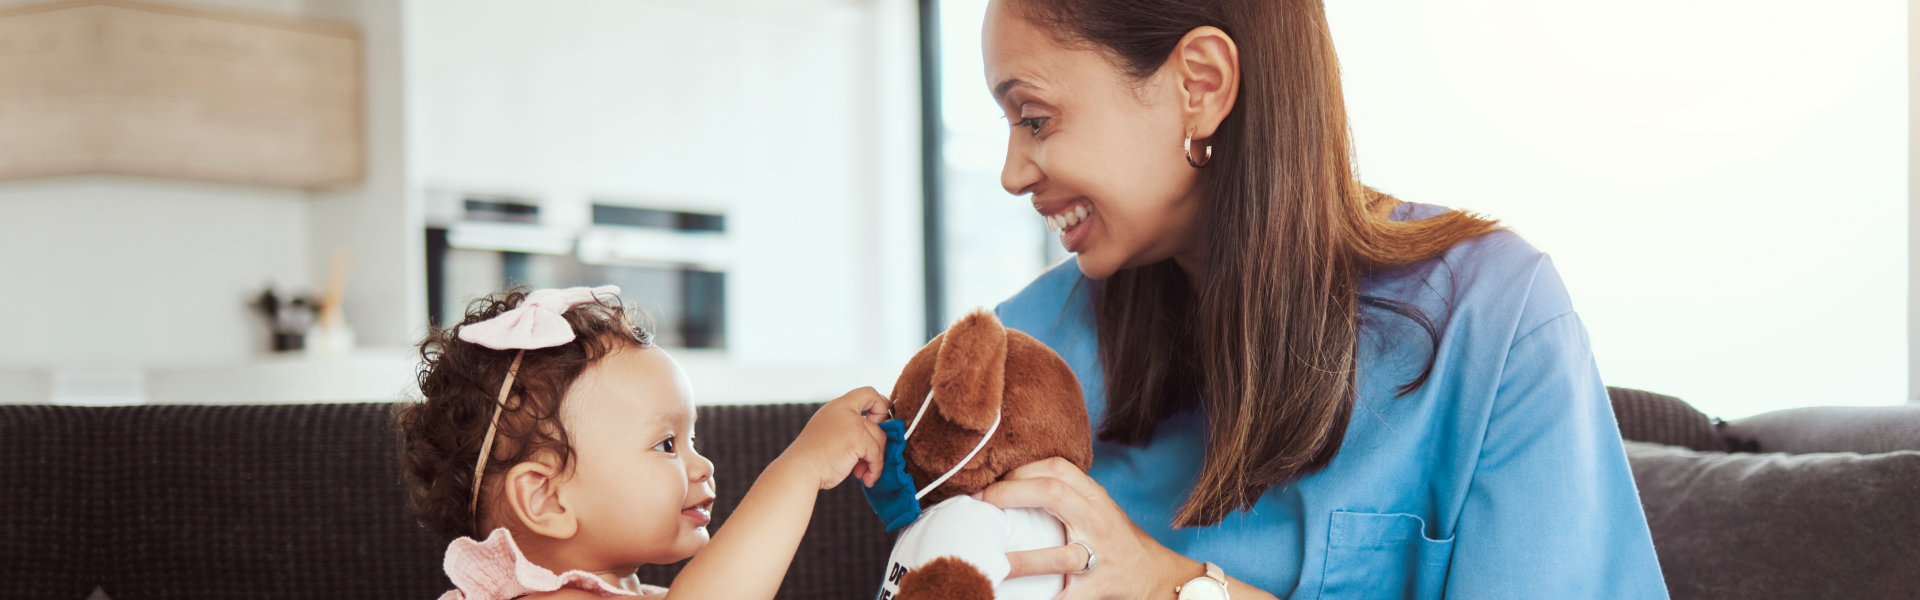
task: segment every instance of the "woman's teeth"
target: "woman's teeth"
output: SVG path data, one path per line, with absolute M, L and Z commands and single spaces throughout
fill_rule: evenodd
M 1070 210 L 1054 215 L 1045 217 L 1049 231 L 1059 232 L 1073 227 L 1082 221 L 1092 212 L 1089 206 L 1082 204 Z

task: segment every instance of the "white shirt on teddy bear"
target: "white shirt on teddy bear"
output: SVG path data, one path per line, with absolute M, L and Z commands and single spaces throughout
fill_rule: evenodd
M 964 496 L 956 496 L 925 510 L 919 519 L 903 530 L 890 556 L 878 600 L 891 600 L 898 593 L 900 577 L 906 572 L 942 556 L 954 556 L 976 567 L 995 585 L 995 597 L 1002 600 L 1038 599 L 1053 599 L 1065 585 L 1065 575 L 1037 575 L 1007 580 L 1011 568 L 1005 553 L 1059 546 L 1066 544 L 1064 525 L 1043 510 L 1030 508 L 1001 509 L 991 504 Z

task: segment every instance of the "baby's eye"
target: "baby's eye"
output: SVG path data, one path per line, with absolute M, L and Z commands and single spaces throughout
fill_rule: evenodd
M 675 453 L 676 447 L 675 438 L 669 437 L 654 445 L 651 449 L 670 454 Z

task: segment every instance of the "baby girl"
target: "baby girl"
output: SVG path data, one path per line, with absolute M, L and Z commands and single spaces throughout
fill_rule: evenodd
M 807 525 L 819 490 L 832 488 L 852 474 L 871 487 L 881 465 L 884 434 L 874 423 L 885 419 L 888 400 L 871 389 L 856 390 L 822 406 L 791 445 L 766 468 L 731 515 L 724 531 L 710 538 L 706 527 L 715 495 L 713 464 L 696 449 L 696 415 L 688 381 L 675 361 L 635 323 L 612 287 L 506 292 L 473 302 L 461 324 L 431 332 L 420 344 L 423 361 L 420 386 L 426 401 L 407 405 L 396 416 L 402 440 L 404 468 L 417 520 L 449 541 L 444 566 L 455 587 L 441 600 L 567 599 L 661 594 L 674 598 L 773 598 Z M 640 584 L 635 575 L 639 565 L 677 562 L 693 556 L 669 589 Z

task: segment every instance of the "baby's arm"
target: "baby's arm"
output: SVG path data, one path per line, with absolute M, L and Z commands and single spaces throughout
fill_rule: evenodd
M 807 526 L 820 490 L 831 489 L 852 474 L 870 487 L 878 477 L 885 437 L 875 422 L 885 419 L 889 401 L 871 388 L 861 388 L 828 403 L 815 414 L 795 441 L 764 470 L 722 528 L 679 574 L 669 588 L 667 597 L 673 600 L 774 598 Z

